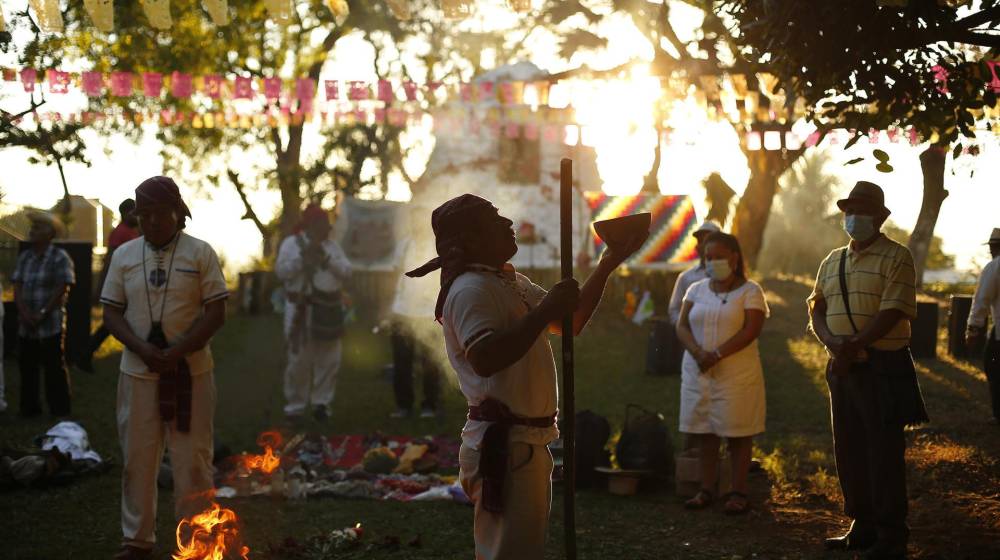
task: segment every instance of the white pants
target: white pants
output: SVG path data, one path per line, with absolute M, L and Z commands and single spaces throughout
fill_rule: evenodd
M 342 359 L 342 341 L 340 339 L 333 341 L 306 341 L 295 353 L 289 348 L 284 380 L 284 390 L 286 401 L 284 411 L 286 415 L 300 415 L 305 413 L 309 405 L 326 407 L 328 413 L 335 394 L 336 382 Z
M 178 519 L 200 512 L 208 502 L 207 492 L 213 489 L 213 421 L 216 398 L 213 372 L 192 377 L 191 429 L 189 433 L 178 432 L 175 421 L 163 422 L 159 417 L 158 384 L 156 380 L 139 378 L 122 373 L 119 378 L 117 401 L 117 421 L 123 456 L 121 519 L 124 543 L 144 548 L 152 547 L 155 539 L 157 500 L 157 477 L 165 445 L 169 447 L 174 486 L 175 504 L 175 515 Z
M 552 457 L 547 446 L 512 441 L 509 446 L 508 470 L 503 489 L 503 512 L 499 514 L 486 511 L 481 505 L 482 480 L 478 473 L 480 453 L 462 444 L 459 455 L 460 479 L 463 489 L 475 505 L 474 524 L 475 556 L 476 560 L 543 560 L 544 549 L 552 496 L 551 476 L 553 467 Z

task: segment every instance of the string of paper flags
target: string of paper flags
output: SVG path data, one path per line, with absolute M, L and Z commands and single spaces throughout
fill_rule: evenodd
M 64 24 L 58 0 L 29 0 L 29 7 L 40 30 L 50 33 L 61 33 L 64 29 Z M 115 30 L 114 0 L 83 0 L 84 7 L 93 25 L 101 32 L 109 33 Z M 169 30 L 173 25 L 170 0 L 140 0 L 140 4 L 150 26 L 159 30 Z M 269 20 L 282 25 L 289 24 L 295 9 L 295 0 L 263 0 Z M 440 8 L 446 18 L 465 18 L 475 13 L 478 0 L 439 0 Z M 231 22 L 228 0 L 202 0 L 201 4 L 212 23 L 217 26 L 226 26 Z M 387 7 L 398 19 L 407 20 L 413 16 L 408 0 L 384 0 Z M 326 7 L 335 18 L 345 16 L 350 12 L 347 0 L 324 0 Z M 517 12 L 528 12 L 532 7 L 532 0 L 505 0 L 506 6 Z M 2 6 L 0 4 L 0 31 L 4 31 L 6 26 Z

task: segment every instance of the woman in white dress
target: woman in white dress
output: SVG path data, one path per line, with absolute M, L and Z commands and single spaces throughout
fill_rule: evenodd
M 720 438 L 725 438 L 732 463 L 732 490 L 725 495 L 725 513 L 740 514 L 748 511 L 747 478 L 752 454 L 752 437 L 763 432 L 765 427 L 765 390 L 757 340 L 768 312 L 763 290 L 757 283 L 747 279 L 741 249 L 735 237 L 721 232 L 711 234 L 705 241 L 706 268 L 710 277 L 692 285 L 685 295 L 677 328 L 678 336 L 686 349 L 682 369 L 680 431 L 695 436 L 700 449 L 701 491 L 684 505 L 690 509 L 700 509 L 712 504 L 718 479 Z

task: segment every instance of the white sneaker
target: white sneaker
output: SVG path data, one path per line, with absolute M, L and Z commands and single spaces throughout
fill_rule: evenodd
M 437 413 L 435 410 L 427 408 L 423 408 L 420 414 L 420 418 L 426 419 L 427 418 L 433 418 L 437 417 Z

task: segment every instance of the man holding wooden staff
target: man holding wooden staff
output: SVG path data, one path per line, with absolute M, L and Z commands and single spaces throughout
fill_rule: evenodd
M 552 457 L 546 445 L 557 438 L 557 376 L 552 350 L 543 332 L 560 333 L 562 318 L 572 312 L 575 335 L 584 328 L 598 305 L 611 272 L 643 244 L 649 232 L 635 237 L 622 249 L 608 250 L 581 289 L 574 279 L 559 281 L 549 293 L 516 271 L 508 261 L 518 251 L 511 220 L 501 215 L 491 201 L 466 193 L 439 206 L 431 216 L 438 257 L 406 275 L 417 278 L 441 268 L 441 286 L 434 315 L 443 325 L 447 352 L 469 406 L 460 453 L 460 481 L 475 505 L 474 534 L 477 560 L 507 559 L 528 560 L 543 558 L 546 531 L 551 502 Z

